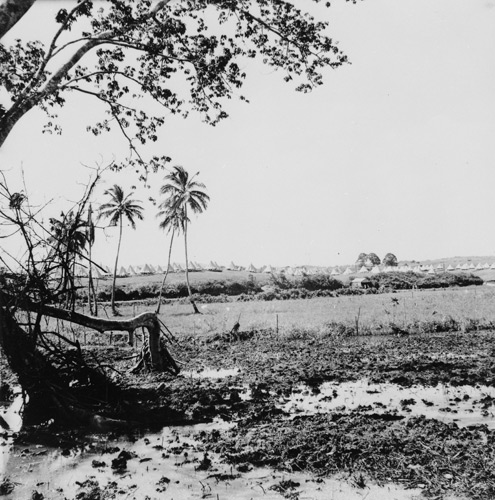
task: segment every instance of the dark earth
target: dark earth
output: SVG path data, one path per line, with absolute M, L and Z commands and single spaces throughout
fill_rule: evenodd
M 177 377 L 165 374 L 129 374 L 131 348 L 122 343 L 89 349 L 91 356 L 115 368 L 111 376 L 124 387 L 121 404 L 116 409 L 117 417 L 128 422 L 130 427 L 156 428 L 210 421 L 217 418 L 237 424 L 225 430 L 204 431 L 198 434 L 207 452 L 217 453 L 240 472 L 259 465 L 291 471 L 306 471 L 322 477 L 344 472 L 357 487 L 372 482 L 384 483 L 393 482 L 407 488 L 421 488 L 424 497 L 445 498 L 454 494 L 456 498 L 495 499 L 495 431 L 489 427 L 494 400 L 488 396 L 483 402 L 487 417 L 486 423 L 463 427 L 454 422 L 444 422 L 419 416 L 406 417 L 393 411 L 375 413 L 361 407 L 311 415 L 290 415 L 277 404 L 305 384 L 307 390 L 317 394 L 322 383 L 327 381 L 342 382 L 365 379 L 378 383 L 388 382 L 404 386 L 435 386 L 440 383 L 456 386 L 495 386 L 495 335 L 492 331 L 391 336 L 345 337 L 298 332 L 281 336 L 270 330 L 241 333 L 234 338 L 220 335 L 200 339 L 191 337 L 177 339 L 170 346 L 172 354 L 181 364 L 184 374 Z M 18 442 L 47 442 L 68 448 L 84 444 L 85 429 L 66 431 L 39 427 L 24 429 L 17 438 Z M 206 368 L 240 370 L 235 375 L 219 379 L 192 376 Z M 282 488 L 280 494 L 288 498 L 299 498 L 294 488 Z M 130 432 L 117 427 L 109 429 L 112 433 Z M 402 402 L 404 407 L 414 404 L 414 400 Z M 4 396 L 8 384 L 3 383 Z

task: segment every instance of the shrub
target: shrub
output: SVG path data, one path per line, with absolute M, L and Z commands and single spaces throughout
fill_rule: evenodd
M 417 282 L 422 276 L 411 271 L 409 272 L 401 272 L 379 273 L 368 277 L 371 282 L 371 286 L 376 289 L 380 289 L 381 291 L 410 289 L 416 286 Z
M 269 280 L 270 285 L 277 290 L 286 290 L 290 289 L 294 287 L 294 283 L 290 281 L 284 273 L 276 274 L 274 273 L 270 275 Z
M 440 273 L 442 274 L 428 275 L 417 281 L 417 287 L 422 289 L 437 288 L 446 288 L 454 286 L 462 286 L 479 285 L 483 284 L 483 280 L 479 277 L 474 275 L 461 273 L 462 274 L 450 273 Z
M 296 286 L 310 291 L 323 290 L 335 290 L 340 289 L 344 286 L 342 282 L 330 276 L 322 274 L 317 275 L 304 276 L 300 279 L 296 281 Z

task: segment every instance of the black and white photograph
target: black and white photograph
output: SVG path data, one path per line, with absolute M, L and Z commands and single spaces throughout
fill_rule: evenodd
M 0 497 L 9 500 L 495 500 L 495 234 L 495 0 L 0 0 Z

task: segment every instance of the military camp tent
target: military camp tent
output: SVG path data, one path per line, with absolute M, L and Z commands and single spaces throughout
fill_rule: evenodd
M 122 277 L 128 276 L 126 268 L 125 269 L 122 265 L 117 273 L 117 276 Z

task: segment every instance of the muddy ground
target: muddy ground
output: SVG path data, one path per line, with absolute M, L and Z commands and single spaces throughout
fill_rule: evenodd
M 178 338 L 171 347 L 174 357 L 181 362 L 183 372 L 178 378 L 164 374 L 124 375 L 131 350 L 123 344 L 91 349 L 93 355 L 117 368 L 112 374 L 125 388 L 120 417 L 154 428 L 211 421 L 218 418 L 236 424 L 224 429 L 205 430 L 196 435 L 208 452 L 219 454 L 225 462 L 242 471 L 257 466 L 268 466 L 280 470 L 310 472 L 319 478 L 341 473 L 357 488 L 371 484 L 393 482 L 407 488 L 419 488 L 425 497 L 495 499 L 495 437 L 494 396 L 489 389 L 495 386 L 495 332 L 487 332 L 346 338 L 301 332 L 280 336 L 272 331 L 256 331 L 232 339 L 224 336 Z M 344 403 L 331 407 L 332 400 L 337 401 L 347 382 L 365 382 L 366 403 L 351 404 Z M 395 407 L 374 400 L 386 387 L 396 387 L 403 390 L 414 388 L 414 396 L 400 399 Z M 447 395 L 437 409 L 438 418 L 426 418 L 420 409 L 436 405 L 426 394 L 433 386 L 458 392 Z M 18 441 L 32 442 L 55 437 L 50 429 L 22 432 Z M 75 446 L 84 434 L 57 434 L 61 447 Z M 280 495 L 290 498 L 300 498 L 297 489 L 281 489 Z M 317 400 L 316 410 L 304 410 L 305 397 Z M 472 421 L 463 421 L 463 415 L 470 413 L 477 417 Z M 205 369 L 227 370 L 208 374 Z M 478 392 L 469 394 L 469 387 Z

